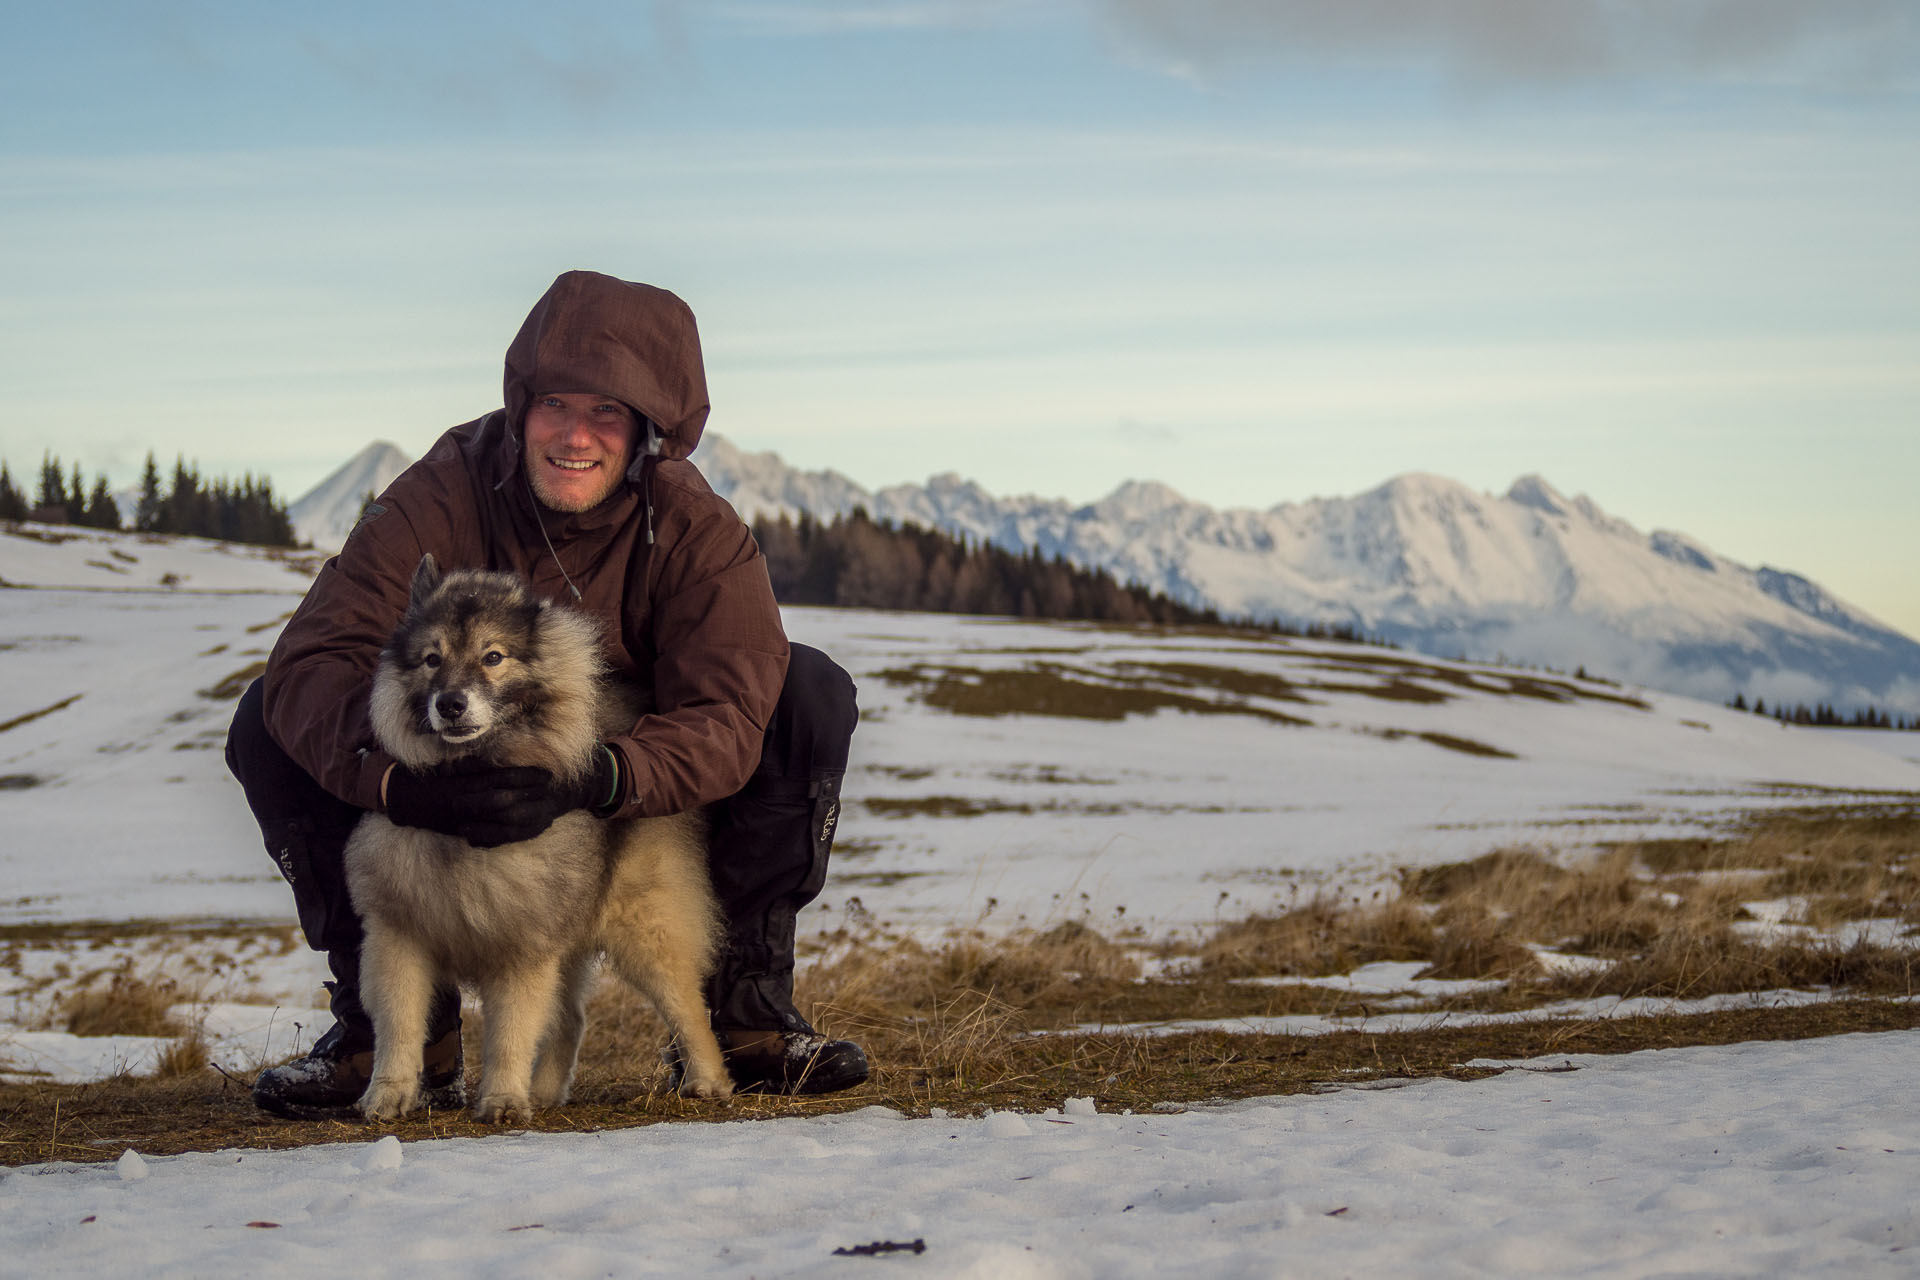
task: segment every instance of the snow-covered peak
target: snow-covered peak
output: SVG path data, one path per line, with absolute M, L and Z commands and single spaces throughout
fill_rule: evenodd
M 949 471 L 931 477 L 924 486 L 927 492 L 938 500 L 951 503 L 980 504 L 992 503 L 996 500 L 993 495 L 977 482 L 968 479 L 956 472 Z
M 1650 535 L 1649 546 L 1653 552 L 1671 561 L 1709 573 L 1717 571 L 1717 557 L 1709 550 L 1695 540 L 1683 534 L 1668 530 L 1656 530 Z
M 1116 488 L 1111 494 L 1087 508 L 1088 513 L 1100 518 L 1131 523 L 1150 520 L 1186 509 L 1190 504 L 1184 496 L 1169 486 L 1157 481 L 1129 481 Z
M 712 487 L 735 507 L 744 520 L 794 518 L 805 512 L 824 521 L 870 503 L 870 495 L 853 481 L 835 471 L 804 472 L 787 464 L 776 452 L 745 452 L 714 432 L 704 434 L 695 462 Z
M 1538 510 L 1550 515 L 1564 515 L 1568 513 L 1569 501 L 1538 473 L 1530 473 L 1514 481 L 1505 495 L 1508 501 Z
M 353 529 L 368 498 L 381 492 L 414 461 L 397 446 L 384 440 L 369 444 L 288 507 L 289 515 L 297 535 L 317 548 L 337 548 Z

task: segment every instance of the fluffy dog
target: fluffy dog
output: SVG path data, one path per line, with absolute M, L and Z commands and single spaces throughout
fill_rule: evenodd
M 732 1089 L 701 993 L 719 935 L 718 915 L 706 868 L 703 828 L 697 815 L 606 821 L 575 810 L 532 840 L 486 849 L 427 829 L 397 826 L 377 812 L 362 818 L 345 850 L 349 890 L 365 925 L 361 993 L 376 1028 L 373 1076 L 358 1106 L 368 1118 L 387 1119 L 417 1109 L 430 1000 L 437 985 L 454 980 L 477 987 L 485 1012 L 484 1060 L 475 1118 L 496 1123 L 566 1102 L 574 1074 L 590 982 L 598 955 L 659 1008 L 685 1060 L 682 1093 L 725 1098 Z M 406 613 L 379 660 L 370 701 L 375 738 L 404 766 L 419 770 L 463 760 L 544 767 L 559 779 L 579 779 L 591 769 L 598 741 L 633 724 L 633 699 L 608 680 L 596 622 L 583 613 L 536 600 L 514 574 L 461 570 L 443 574 L 429 555 L 416 570 Z

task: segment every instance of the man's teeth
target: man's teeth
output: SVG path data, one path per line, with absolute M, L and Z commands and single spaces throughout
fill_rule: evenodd
M 550 464 L 561 469 L 572 470 L 588 470 L 597 464 L 590 460 L 559 459 L 549 458 Z

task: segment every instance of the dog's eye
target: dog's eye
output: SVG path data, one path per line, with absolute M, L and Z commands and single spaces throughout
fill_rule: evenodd
M 436 653 L 426 653 L 421 660 L 422 665 L 430 669 L 437 669 L 441 664 L 441 657 Z
M 489 650 L 482 659 L 484 666 L 493 667 L 500 665 L 505 659 L 505 655 L 497 650 Z

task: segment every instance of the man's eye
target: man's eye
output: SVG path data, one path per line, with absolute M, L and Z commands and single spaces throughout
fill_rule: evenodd
M 423 656 L 421 660 L 421 664 L 429 669 L 437 669 L 441 664 L 442 658 L 436 653 L 428 653 Z
M 482 659 L 484 666 L 493 667 L 500 665 L 505 659 L 505 655 L 496 649 L 486 653 Z

